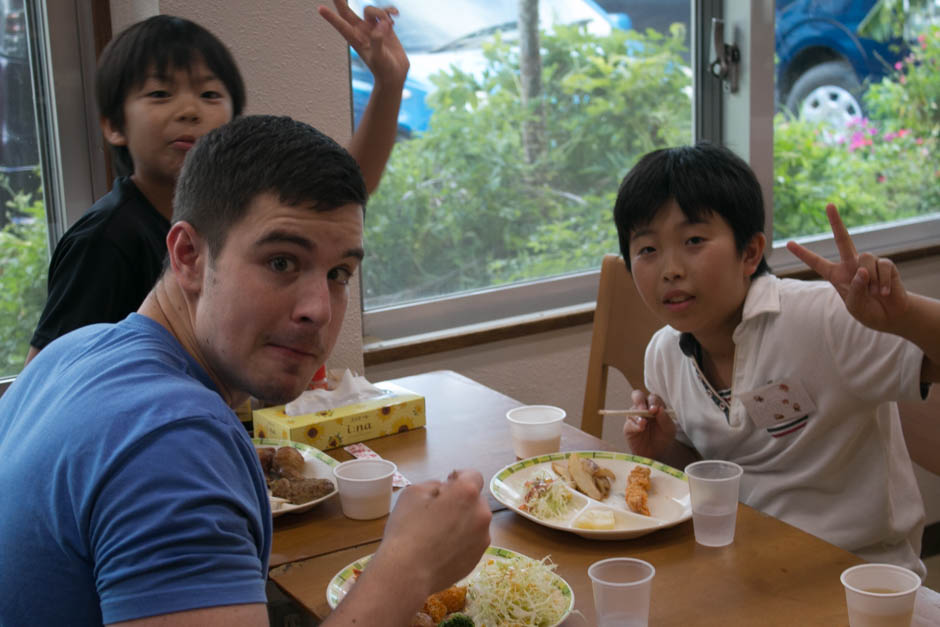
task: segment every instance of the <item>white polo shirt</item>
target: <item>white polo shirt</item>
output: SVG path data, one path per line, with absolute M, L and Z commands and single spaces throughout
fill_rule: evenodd
M 658 331 L 648 345 L 645 360 L 645 386 L 677 411 L 680 440 L 692 446 L 705 458 L 733 460 L 744 468 L 739 500 L 869 560 L 903 565 L 924 576 L 927 571 L 919 558 L 925 513 L 903 437 L 895 401 L 922 399 L 920 376 L 923 354 L 917 346 L 894 335 L 872 331 L 851 317 L 834 288 L 827 283 L 782 279 L 766 274 L 753 281 L 745 301 L 742 321 L 734 331 L 735 351 L 731 400 L 727 417 L 702 380 L 697 362 L 680 349 L 680 333 L 669 326 Z M 784 416 L 752 408 L 767 396 L 763 391 L 781 385 L 790 393 L 809 398 L 812 411 Z

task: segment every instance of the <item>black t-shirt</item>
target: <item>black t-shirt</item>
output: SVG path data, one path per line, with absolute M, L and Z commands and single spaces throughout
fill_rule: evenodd
M 138 309 L 160 274 L 166 250 L 165 240 L 169 229 L 169 221 L 161 215 L 128 178 L 117 178 L 111 191 L 97 202 L 68 230 L 55 247 L 50 264 L 48 283 L 48 299 L 30 344 L 39 349 L 58 337 L 87 324 L 119 321 Z

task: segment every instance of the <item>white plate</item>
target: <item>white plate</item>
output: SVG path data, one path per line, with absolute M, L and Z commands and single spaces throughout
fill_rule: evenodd
M 326 594 L 328 605 L 334 610 L 355 582 L 359 572 L 363 571 L 372 556 L 368 555 L 348 565 L 335 575 L 328 585 Z M 516 552 L 501 547 L 491 546 L 486 549 L 480 562 L 468 576 L 459 581 L 457 585 L 465 585 L 482 566 L 486 560 L 493 559 L 511 560 L 526 557 Z M 554 578 L 554 585 L 567 600 L 567 606 L 561 619 L 550 627 L 561 625 L 573 609 L 575 600 L 573 591 L 568 583 L 555 573 Z
M 688 482 L 683 472 L 647 458 L 624 453 L 601 451 L 577 451 L 581 457 L 592 458 L 598 465 L 614 472 L 609 496 L 600 502 L 572 489 L 572 508 L 561 517 L 550 520 L 540 519 L 519 508 L 526 492 L 525 482 L 539 475 L 558 478 L 550 466 L 552 461 L 566 462 L 570 452 L 560 452 L 519 461 L 498 471 L 490 481 L 490 491 L 496 499 L 521 515 L 547 527 L 568 531 L 587 538 L 613 540 L 634 538 L 664 528 L 670 527 L 690 519 L 692 514 Z M 626 478 L 636 465 L 648 466 L 651 470 L 648 506 L 651 513 L 649 517 L 630 511 L 625 502 Z M 613 511 L 615 523 L 614 529 L 600 530 L 578 528 L 575 524 L 587 511 L 599 508 Z
M 292 504 L 269 496 L 271 503 L 272 517 L 277 517 L 286 513 L 296 513 L 306 511 L 337 494 L 336 482 L 331 469 L 339 464 L 339 462 L 316 448 L 305 444 L 277 439 L 265 439 L 253 438 L 254 448 L 276 448 L 284 446 L 293 447 L 301 453 L 305 460 L 304 476 L 310 478 L 320 478 L 329 479 L 334 485 L 333 491 L 326 495 L 308 502 L 300 504 Z

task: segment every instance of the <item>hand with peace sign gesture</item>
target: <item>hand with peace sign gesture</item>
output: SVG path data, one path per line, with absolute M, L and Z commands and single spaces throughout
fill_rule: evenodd
M 904 315 L 908 307 L 908 295 L 902 284 L 898 270 L 892 261 L 866 253 L 859 255 L 835 205 L 829 203 L 826 210 L 840 257 L 839 263 L 832 262 L 792 241 L 787 244 L 787 249 L 834 286 L 844 301 L 849 312 L 862 323 L 877 330 L 892 332 L 892 323 Z
M 410 64 L 403 48 L 393 28 L 393 16 L 399 15 L 395 7 L 380 8 L 366 5 L 361 19 L 348 5 L 347 0 L 334 0 L 335 12 L 326 6 L 319 6 L 318 13 L 336 29 L 356 52 L 373 74 L 373 87 L 369 100 L 358 127 L 347 148 L 359 164 L 370 194 L 377 188 L 388 159 L 394 146 L 398 131 L 398 116 L 405 81 Z
M 858 254 L 851 238 L 835 206 L 829 203 L 826 210 L 840 257 L 839 262 L 832 262 L 792 241 L 787 243 L 787 249 L 833 285 L 843 300 L 849 313 L 863 324 L 873 329 L 901 336 L 917 344 L 926 353 L 921 377 L 925 381 L 937 381 L 940 373 L 940 301 L 908 292 L 903 286 L 898 269 L 892 261 L 867 253 Z

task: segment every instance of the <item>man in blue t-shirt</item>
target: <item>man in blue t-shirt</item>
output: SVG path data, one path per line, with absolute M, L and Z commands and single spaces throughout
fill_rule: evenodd
M 134 621 L 134 625 L 267 625 L 264 590 L 273 530 L 264 479 L 252 443 L 231 408 L 251 395 L 277 404 L 297 397 L 332 350 L 345 315 L 349 281 L 362 259 L 362 231 L 366 191 L 358 166 L 345 150 L 310 126 L 282 117 L 250 115 L 208 133 L 188 155 L 178 182 L 165 271 L 137 313 L 118 323 L 92 325 L 63 336 L 44 349 L 0 399 L 0 483 L 5 487 L 0 506 L 0 585 L 6 599 L 0 607 L 0 625 L 98 625 Z M 453 473 L 446 481 L 420 484 L 405 490 L 386 525 L 385 538 L 367 570 L 325 625 L 407 624 L 426 597 L 469 573 L 488 544 L 489 508 L 481 497 L 482 477 L 473 471 Z

